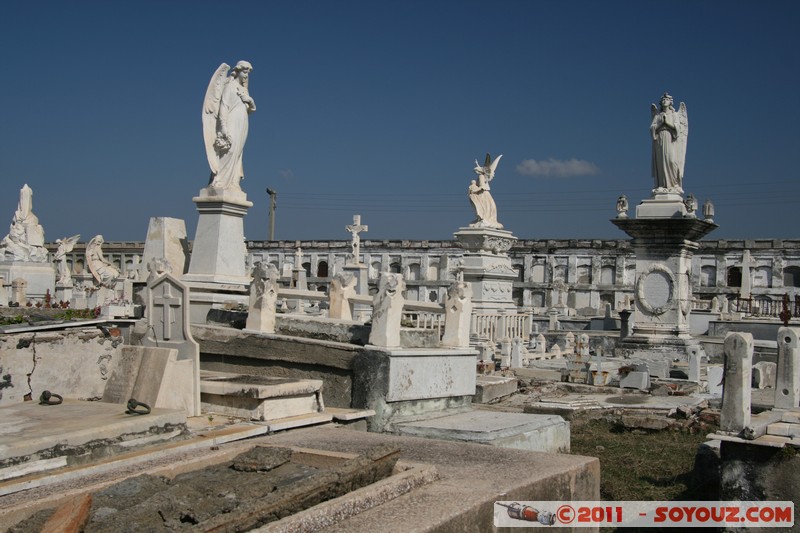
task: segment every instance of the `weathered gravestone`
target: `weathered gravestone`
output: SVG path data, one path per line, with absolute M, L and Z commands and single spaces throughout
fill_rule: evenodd
M 469 347 L 469 340 L 472 311 L 472 292 L 471 287 L 467 282 L 456 281 L 448 288 L 447 295 L 447 299 L 445 303 L 445 329 L 442 341 L 442 346 L 465 348 Z
M 276 305 L 278 293 L 278 271 L 274 265 L 257 262 L 253 270 L 253 279 L 251 283 L 248 315 L 245 330 L 260 333 L 274 333 L 276 324 Z
M 404 299 L 405 283 L 402 275 L 383 272 L 380 276 L 377 293 L 374 298 L 373 307 L 372 326 L 369 338 L 369 343 L 376 346 L 389 347 L 400 347 L 400 332 Z
M 194 340 L 190 332 L 189 309 L 189 288 L 169 273 L 148 283 L 147 300 L 147 333 L 142 342 L 143 346 L 174 349 L 178 351 L 174 364 L 176 389 L 174 398 L 180 398 L 190 416 L 200 416 L 199 344 Z M 184 381 L 185 375 L 191 378 Z

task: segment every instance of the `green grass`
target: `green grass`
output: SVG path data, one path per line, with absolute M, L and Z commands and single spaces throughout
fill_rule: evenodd
M 706 441 L 706 432 L 695 434 L 669 430 L 650 432 L 626 430 L 604 420 L 573 421 L 571 425 L 571 453 L 579 455 L 593 456 L 600 459 L 601 475 L 600 495 L 604 501 L 627 501 L 684 500 L 707 499 L 708 487 L 704 487 L 701 480 L 694 480 L 692 474 L 696 451 L 699 444 Z

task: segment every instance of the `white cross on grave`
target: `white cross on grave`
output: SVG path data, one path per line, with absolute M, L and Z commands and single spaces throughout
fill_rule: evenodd
M 171 326 L 175 321 L 173 308 L 180 307 L 182 302 L 181 298 L 175 297 L 171 294 L 171 286 L 166 283 L 162 295 L 153 299 L 153 303 L 162 307 L 161 320 L 163 327 L 163 336 L 164 340 L 171 340 Z
M 345 229 L 351 234 L 352 238 L 351 242 L 353 259 L 354 264 L 359 264 L 360 248 L 360 239 L 359 232 L 368 232 L 368 225 L 361 225 L 361 219 L 360 215 L 353 215 L 353 225 L 347 225 Z

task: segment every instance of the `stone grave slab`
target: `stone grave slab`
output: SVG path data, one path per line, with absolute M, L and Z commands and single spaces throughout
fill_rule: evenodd
M 558 415 L 540 415 L 474 410 L 421 421 L 403 423 L 394 425 L 395 431 L 401 435 L 477 443 L 500 447 L 553 453 L 568 452 L 570 445 L 569 423 Z
M 112 453 L 116 445 L 123 449 L 129 449 L 137 445 L 165 441 L 181 436 L 185 430 L 186 414 L 182 411 L 154 408 L 149 415 L 128 415 L 124 406 L 102 402 L 88 402 L 68 399 L 59 405 L 42 406 L 35 402 L 27 402 L 0 408 L 0 479 L 21 475 L 19 467 L 26 467 L 31 471 L 53 468 L 90 461 L 96 449 L 102 449 L 104 454 Z

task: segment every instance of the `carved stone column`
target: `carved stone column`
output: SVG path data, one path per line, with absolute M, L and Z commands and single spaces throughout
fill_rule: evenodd
M 512 297 L 513 282 L 517 277 L 507 253 L 517 239 L 510 231 L 488 228 L 461 227 L 454 235 L 458 243 L 465 251 L 462 260 L 463 281 L 471 283 L 473 294 L 473 308 L 476 313 L 491 313 L 501 310 L 515 310 L 516 306 Z
M 614 224 L 633 238 L 632 245 L 635 254 L 636 276 L 634 287 L 635 319 L 632 335 L 618 343 L 617 355 L 661 360 L 669 363 L 675 356 L 688 360 L 688 347 L 699 344 L 690 335 L 691 291 L 691 264 L 693 253 L 698 247 L 697 241 L 717 227 L 716 224 L 694 218 L 639 218 L 635 219 L 611 219 Z

